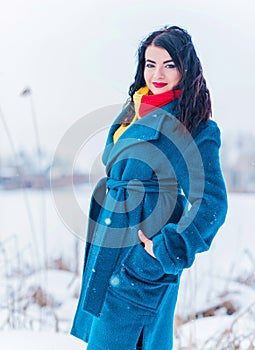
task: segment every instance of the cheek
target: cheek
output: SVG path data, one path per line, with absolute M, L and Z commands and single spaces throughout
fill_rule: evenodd
M 180 79 L 180 74 L 178 73 L 173 73 L 175 74 L 171 73 L 173 74 L 168 75 L 168 82 L 172 84 L 173 86 L 179 83 Z
M 145 82 L 148 82 L 150 79 L 151 74 L 146 70 L 144 72 L 144 76 Z
M 176 74 L 175 80 L 178 84 L 181 79 L 181 74 L 178 70 L 178 72 L 176 72 Z

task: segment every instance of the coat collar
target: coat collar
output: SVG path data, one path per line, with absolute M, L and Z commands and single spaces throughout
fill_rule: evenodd
M 115 158 L 120 151 L 127 147 L 133 145 L 138 142 L 154 140 L 158 139 L 163 122 L 166 117 L 175 118 L 174 108 L 177 104 L 177 100 L 175 100 L 170 103 L 157 109 L 138 120 L 134 123 L 123 133 L 115 144 L 113 142 L 113 135 L 120 125 L 124 115 L 125 115 L 127 108 L 124 108 L 122 112 L 118 116 L 115 120 L 110 128 L 106 142 L 105 148 L 102 156 L 102 160 L 105 166 L 109 161 L 110 159 Z

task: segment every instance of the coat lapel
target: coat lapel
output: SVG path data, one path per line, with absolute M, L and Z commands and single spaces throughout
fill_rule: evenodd
M 138 120 L 133 124 L 123 133 L 115 144 L 113 142 L 113 135 L 120 125 L 122 119 L 126 112 L 126 108 L 121 112 L 115 120 L 110 128 L 106 142 L 105 148 L 102 156 L 102 160 L 105 166 L 106 165 L 112 162 L 120 152 L 129 147 L 135 144 L 148 141 L 155 140 L 159 138 L 161 127 L 166 117 L 175 118 L 173 110 L 178 100 L 174 100 L 174 101 L 162 107 L 155 110 Z
M 109 130 L 108 135 L 106 141 L 105 147 L 102 156 L 102 160 L 104 165 L 106 165 L 107 161 L 108 158 L 111 150 L 114 145 L 113 140 L 113 136 L 115 132 L 121 124 L 121 121 L 124 116 L 126 112 L 127 108 L 124 108 L 114 121 Z

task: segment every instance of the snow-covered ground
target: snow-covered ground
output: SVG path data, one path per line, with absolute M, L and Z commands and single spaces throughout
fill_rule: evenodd
M 50 350 L 86 350 L 86 345 L 75 338 L 71 336 L 65 334 L 49 332 L 28 331 L 20 330 L 2 331 L 0 334 L 0 341 L 1 349 L 8 350 L 45 350 L 45 349 Z
M 255 320 L 254 316 L 255 310 L 255 289 L 242 283 L 230 281 L 225 278 L 207 274 L 198 281 L 195 289 L 191 283 L 191 289 L 185 288 L 182 284 L 177 312 L 186 322 L 190 317 L 190 321 L 185 323 L 176 329 L 175 345 L 175 349 L 185 349 L 189 345 L 189 350 L 193 350 L 228 349 L 250 350 L 255 349 Z M 236 344 L 236 348 L 231 344 Z M 252 343 L 252 347 L 248 346 Z
M 40 214 L 42 206 L 42 198 L 40 193 L 33 191 L 28 193 L 34 230 L 31 230 L 31 218 L 25 208 L 23 194 L 18 192 L 3 193 L 5 204 L 2 208 L 0 246 L 0 272 L 1 276 L 0 293 L 0 349 L 18 349 L 45 348 L 52 349 L 85 349 L 86 344 L 68 335 L 76 306 L 80 283 L 80 279 L 76 272 L 81 268 L 83 249 L 83 241 L 71 234 L 56 214 L 50 193 L 44 195 L 44 203 L 47 215 L 46 242 L 42 240 L 42 218 Z M 248 350 L 255 349 L 255 308 L 255 257 L 254 253 L 255 237 L 252 224 L 253 210 L 255 206 L 255 195 L 231 194 L 229 198 L 229 210 L 226 222 L 216 237 L 209 252 L 199 255 L 194 266 L 183 273 L 176 313 L 175 350 L 185 350 L 233 349 Z M 81 207 L 87 208 L 90 188 L 81 187 L 78 195 Z M 46 257 L 51 266 L 46 272 L 42 270 L 32 271 L 33 262 L 42 263 Z M 70 267 L 70 271 L 56 269 L 57 262 L 54 266 L 54 260 L 62 256 L 62 260 L 57 266 Z M 36 247 L 41 257 L 36 256 Z M 79 266 L 76 265 L 78 253 Z

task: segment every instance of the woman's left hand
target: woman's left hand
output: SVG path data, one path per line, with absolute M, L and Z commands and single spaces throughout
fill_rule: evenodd
M 145 235 L 142 231 L 143 230 L 138 230 L 138 234 L 139 238 L 144 245 L 144 248 L 148 254 L 149 254 L 153 257 L 156 258 L 153 252 L 153 244 L 152 240 L 151 240 L 147 237 Z

